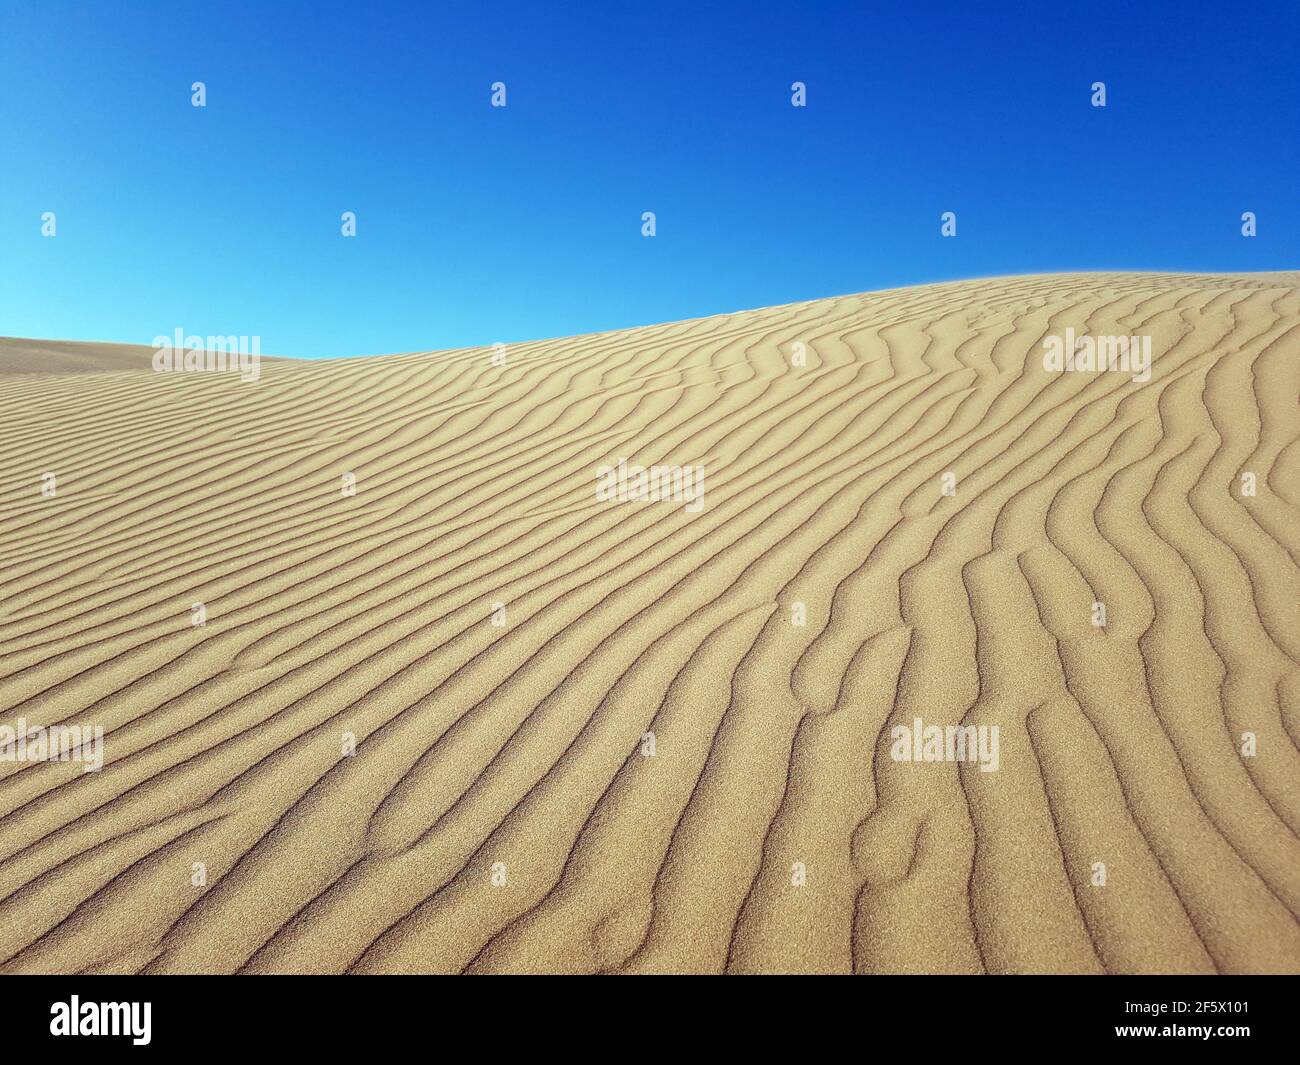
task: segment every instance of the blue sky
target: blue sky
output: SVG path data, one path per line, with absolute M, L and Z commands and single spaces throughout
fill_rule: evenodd
M 147 343 L 160 333 L 260 335 L 264 354 L 332 356 L 520 341 L 659 322 L 852 292 L 974 276 L 1087 269 L 1229 271 L 1300 268 L 1300 3 L 1278 2 L 969 3 L 535 3 L 82 3 L 0 0 L 0 334 Z M 957 213 L 957 237 L 940 237 L 940 212 Z M 191 107 L 191 82 L 207 83 L 207 108 Z M 506 82 L 508 107 L 490 107 L 492 82 Z M 341 212 L 356 211 L 357 237 L 340 236 Z M 1255 211 L 1259 236 L 1242 238 L 1240 215 Z M 807 83 L 807 107 L 790 106 L 790 84 Z M 641 237 L 641 212 L 656 212 L 657 236 Z M 1090 85 L 1106 82 L 1107 107 L 1092 108 Z M 57 213 L 57 237 L 41 237 L 44 211 Z

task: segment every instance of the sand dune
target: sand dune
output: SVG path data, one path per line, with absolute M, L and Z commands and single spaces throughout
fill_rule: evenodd
M 101 344 L 72 341 L 53 341 L 0 337 L 0 375 L 27 373 L 37 374 L 96 372 L 133 369 L 150 369 L 155 349 L 147 346 L 119 344 Z M 263 356 L 269 362 L 285 362 L 280 357 Z
M 112 352 L 43 359 L 68 345 L 10 340 L 0 354 L 0 726 L 103 725 L 103 769 L 52 761 L 0 761 L 0 972 L 1300 972 L 1300 521 L 1300 273 L 1233 275 L 1085 274 L 979 280 L 836 298 L 646 328 L 510 346 L 500 367 L 486 348 L 323 362 L 268 362 L 256 383 L 219 373 L 157 374 Z M 1065 334 L 1151 336 L 1152 374 L 1046 371 L 1042 339 Z M 704 467 L 702 505 L 597 498 L 598 466 Z M 896 759 L 917 722 L 998 736 L 997 763 Z

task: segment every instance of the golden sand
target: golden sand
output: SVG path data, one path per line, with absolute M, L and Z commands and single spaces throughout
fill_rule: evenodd
M 699 972 L 1300 972 L 1300 586 L 1295 555 L 1300 534 L 1300 273 L 1228 275 L 1085 274 L 993 279 L 850 296 L 597 335 L 484 349 L 314 362 L 267 360 L 256 383 L 226 373 L 154 374 L 147 349 L 0 340 L 0 726 L 102 725 L 103 770 L 68 762 L 0 761 L 0 971 L 7 972 Z M 1152 376 L 1044 370 L 1043 337 L 1074 334 L 1151 336 Z M 915 724 L 998 726 L 998 765 L 894 760 L 890 736 Z M 703 505 L 597 497 L 597 467 L 636 464 L 703 468 Z

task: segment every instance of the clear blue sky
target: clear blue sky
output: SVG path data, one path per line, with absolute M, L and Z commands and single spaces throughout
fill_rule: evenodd
M 149 343 L 158 333 L 259 334 L 264 354 L 330 356 L 511 342 L 666 321 L 851 292 L 972 276 L 1086 269 L 1233 271 L 1300 267 L 1300 2 L 1277 2 L 906 3 L 513 3 L 0 1 L 0 334 Z M 489 107 L 491 82 L 507 83 L 508 107 Z M 939 215 L 957 212 L 958 237 L 941 238 Z M 343 210 L 358 215 L 356 239 L 338 235 Z M 1093 81 L 1107 82 L 1107 108 L 1089 106 Z M 790 84 L 807 82 L 807 108 L 790 106 Z M 641 237 L 641 212 L 657 212 L 658 236 Z M 1256 211 L 1260 235 L 1242 238 L 1239 218 Z M 41 237 L 42 212 L 57 212 L 58 237 Z M 208 107 L 192 108 L 190 84 L 205 81 Z

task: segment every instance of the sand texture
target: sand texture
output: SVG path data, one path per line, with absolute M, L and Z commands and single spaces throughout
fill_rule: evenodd
M 0 972 L 1300 972 L 1300 419 L 1300 274 L 1166 275 L 1110 273 L 999 278 L 856 295 L 596 335 L 489 348 L 327 361 L 267 360 L 256 382 L 228 373 L 152 373 L 146 348 L 0 340 L 0 726 L 102 725 L 104 768 L 54 761 L 0 761 Z M 1152 376 L 1044 370 L 1042 338 L 1065 332 L 1152 337 Z M 704 466 L 703 505 L 597 499 L 597 468 L 618 462 Z M 999 765 L 895 760 L 890 731 L 916 721 L 999 728 Z

